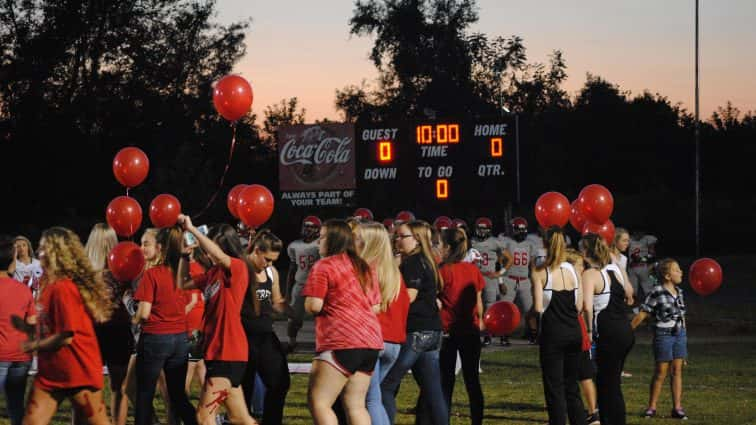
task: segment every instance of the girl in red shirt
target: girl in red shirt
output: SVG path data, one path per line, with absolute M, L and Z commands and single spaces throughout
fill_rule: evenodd
M 197 420 L 203 424 L 214 424 L 216 415 L 220 406 L 224 406 L 227 412 L 229 421 L 235 424 L 256 425 L 257 423 L 250 415 L 240 386 L 248 360 L 248 345 L 241 321 L 241 309 L 248 288 L 249 278 L 248 269 L 237 233 L 233 227 L 224 224 L 211 229 L 209 237 L 200 232 L 192 223 L 190 217 L 182 214 L 178 220 L 181 226 L 196 238 L 201 249 L 207 254 L 213 265 L 205 274 L 192 278 L 188 272 L 188 246 L 179 266 L 179 284 L 183 290 L 197 288 L 203 290 L 206 302 L 203 329 L 203 355 L 206 367 L 206 379 L 202 388 L 197 413 Z
M 93 322 L 102 323 L 109 319 L 113 311 L 108 289 L 100 274 L 94 271 L 78 236 L 67 228 L 53 227 L 43 232 L 39 249 L 40 259 L 44 272 L 39 302 L 42 339 L 25 342 L 22 349 L 26 352 L 37 351 L 39 358 L 38 371 L 27 407 L 24 423 L 50 423 L 61 401 L 69 399 L 74 407 L 75 419 L 93 424 L 109 424 L 102 394 L 103 381 L 102 362 Z
M 447 405 L 451 407 L 451 398 L 455 382 L 455 367 L 458 352 L 461 359 L 463 376 L 470 402 L 471 424 L 482 425 L 484 402 L 479 375 L 479 364 L 481 352 L 480 331 L 485 330 L 483 319 L 483 306 L 481 292 L 486 285 L 485 280 L 478 267 L 474 264 L 463 261 L 468 249 L 466 236 L 460 228 L 450 228 L 442 231 L 441 252 L 444 259 L 439 270 L 444 283 L 439 296 L 442 306 L 440 313 L 445 336 L 442 341 L 440 356 L 441 382 Z
M 370 417 L 366 408 L 366 396 L 372 373 L 380 350 L 383 346 L 379 321 L 375 314 L 380 308 L 380 291 L 377 280 L 366 262 L 357 255 L 352 231 L 346 222 L 339 220 L 328 220 L 321 228 L 319 247 L 321 258 L 312 268 L 302 293 L 305 297 L 305 310 L 316 316 L 316 356 L 313 362 L 308 393 L 309 407 L 315 424 L 337 424 L 337 419 L 332 406 L 343 389 L 342 400 L 350 425 L 371 424 Z
M 137 347 L 136 373 L 137 385 L 135 425 L 152 425 L 152 403 L 157 382 L 161 372 L 165 373 L 167 387 L 171 410 L 186 424 L 196 424 L 195 410 L 184 391 L 187 369 L 189 346 L 187 336 L 187 324 L 184 301 L 175 279 L 182 254 L 183 234 L 178 227 L 159 229 L 156 240 L 160 260 L 159 264 L 145 271 L 134 294 L 134 299 L 139 302 L 138 310 L 133 320 L 135 324 L 142 324 L 142 330 Z

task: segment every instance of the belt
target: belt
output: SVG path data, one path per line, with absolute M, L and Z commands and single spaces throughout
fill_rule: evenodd
M 519 282 L 524 281 L 530 279 L 527 277 L 519 276 L 507 275 L 506 277 L 510 279 L 515 280 L 519 285 Z

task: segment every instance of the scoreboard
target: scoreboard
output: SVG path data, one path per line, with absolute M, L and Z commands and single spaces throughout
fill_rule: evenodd
M 489 119 L 471 120 L 442 120 L 395 123 L 371 123 L 359 125 L 355 130 L 358 205 L 383 210 L 410 208 L 416 211 L 431 210 L 435 212 L 446 212 L 464 207 L 477 207 L 515 201 L 516 127 L 512 116 Z

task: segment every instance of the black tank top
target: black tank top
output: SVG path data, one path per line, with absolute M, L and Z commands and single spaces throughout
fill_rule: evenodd
M 577 317 L 578 313 L 575 303 L 575 289 L 555 290 L 551 290 L 551 299 L 548 306 L 542 316 L 542 343 L 546 343 L 560 341 L 581 341 L 582 335 Z M 547 277 L 549 272 L 547 269 Z
M 625 342 L 631 343 L 633 339 L 633 333 L 628 315 L 627 315 L 625 290 L 613 271 L 607 271 L 609 282 L 604 279 L 604 284 L 610 284 L 610 297 L 607 306 L 598 314 L 597 321 L 598 332 L 597 343 L 617 344 L 624 345 Z
M 265 273 L 266 279 L 264 282 L 258 283 L 256 291 L 256 296 L 259 302 L 260 315 L 256 316 L 254 310 L 254 302 L 249 291 L 245 297 L 241 312 L 242 323 L 246 333 L 264 333 L 273 332 L 273 320 L 272 315 L 273 311 L 272 304 L 272 280 L 267 268 Z

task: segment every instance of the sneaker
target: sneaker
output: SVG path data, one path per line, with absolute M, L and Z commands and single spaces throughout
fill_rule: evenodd
M 506 347 L 511 346 L 511 342 L 510 342 L 508 337 L 501 337 L 500 340 L 500 345 Z
M 535 336 L 531 336 L 528 341 L 528 344 L 531 345 L 537 345 L 538 343 L 537 338 Z
M 621 373 L 621 377 L 626 378 L 630 378 L 634 376 L 630 373 L 623 370 Z
M 598 413 L 598 411 L 593 412 L 595 413 L 589 414 L 588 413 L 587 418 L 586 421 L 587 425 L 600 425 L 600 421 Z
M 491 338 L 490 336 L 486 336 L 483 338 L 482 345 L 483 346 L 490 346 L 492 342 Z
M 688 420 L 688 418 L 685 412 L 682 408 L 678 409 L 673 409 L 671 412 L 671 418 L 676 419 L 684 420 Z
M 649 408 L 644 412 L 643 416 L 648 419 L 652 418 L 656 416 L 656 409 L 650 408 Z

